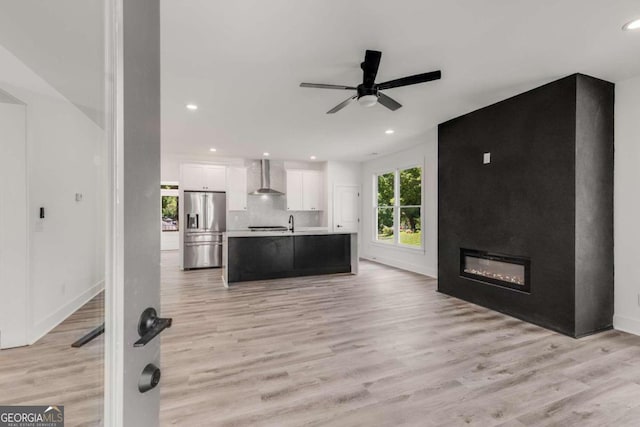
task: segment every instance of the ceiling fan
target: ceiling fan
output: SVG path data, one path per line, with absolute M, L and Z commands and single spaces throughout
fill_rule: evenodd
M 441 78 L 441 70 L 406 77 L 388 81 L 383 83 L 375 83 L 375 79 L 377 74 L 382 54 L 380 51 L 366 50 L 364 62 L 360 63 L 363 71 L 363 82 L 356 87 L 350 86 L 327 84 L 305 83 L 301 83 L 300 87 L 327 89 L 350 90 L 357 90 L 356 94 L 336 106 L 327 112 L 327 114 L 333 114 L 342 109 L 357 99 L 358 103 L 366 107 L 370 107 L 379 103 L 393 111 L 399 109 L 402 105 L 390 97 L 380 91 L 383 90 L 437 80 Z

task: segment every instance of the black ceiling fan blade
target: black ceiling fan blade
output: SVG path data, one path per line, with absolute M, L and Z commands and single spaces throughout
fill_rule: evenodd
M 327 112 L 327 114 L 333 114 L 339 111 L 348 105 L 356 99 L 357 99 L 357 95 L 354 95 L 336 106 Z
M 305 83 L 304 83 L 300 83 L 300 87 L 311 88 L 329 89 L 350 90 L 354 90 L 358 89 L 356 87 L 340 85 L 328 84 Z
M 394 111 L 402 107 L 402 105 L 390 97 L 380 92 L 378 94 L 378 102 L 387 108 L 393 111 Z
M 420 74 L 415 75 L 393 80 L 378 84 L 377 88 L 381 90 L 422 83 L 440 79 L 441 77 L 441 70 Z
M 363 71 L 363 85 L 368 88 L 373 86 L 375 83 L 375 79 L 377 75 L 382 53 L 379 51 L 370 50 L 366 50 L 364 62 L 361 63 L 361 67 Z

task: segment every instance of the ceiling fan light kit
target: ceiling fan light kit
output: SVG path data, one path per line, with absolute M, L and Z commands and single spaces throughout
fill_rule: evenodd
M 402 105 L 390 97 L 380 91 L 383 90 L 422 83 L 440 79 L 441 75 L 441 70 L 414 75 L 377 84 L 375 82 L 382 54 L 379 51 L 367 50 L 365 54 L 365 60 L 360 64 L 363 71 L 363 82 L 358 87 L 351 86 L 328 84 L 306 83 L 301 83 L 300 87 L 312 88 L 346 90 L 354 90 L 358 93 L 352 96 L 327 112 L 327 114 L 332 114 L 344 108 L 355 100 L 361 105 L 365 107 L 371 107 L 379 103 L 392 111 L 399 109 Z
M 378 96 L 376 95 L 364 95 L 358 98 L 358 102 L 361 106 L 366 107 L 371 107 L 377 104 L 378 102 Z

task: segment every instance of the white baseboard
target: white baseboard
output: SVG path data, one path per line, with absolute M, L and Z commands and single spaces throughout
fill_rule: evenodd
M 82 293 L 67 304 L 31 328 L 28 345 L 32 345 L 52 330 L 80 308 L 97 295 L 104 290 L 104 281 L 100 281 L 93 286 Z
M 619 315 L 614 315 L 613 321 L 614 329 L 633 334 L 640 335 L 640 320 L 627 317 Z
M 362 259 L 368 260 L 386 265 L 404 270 L 424 275 L 433 278 L 437 278 L 437 270 L 428 267 L 420 266 L 395 260 L 382 257 L 374 257 L 365 255 L 361 255 Z

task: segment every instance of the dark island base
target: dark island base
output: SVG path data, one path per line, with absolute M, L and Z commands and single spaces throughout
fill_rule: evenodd
M 346 273 L 351 273 L 351 236 L 347 234 L 330 235 L 276 236 L 262 237 L 234 237 L 228 239 L 228 259 L 234 261 L 228 265 L 228 283 L 245 281 L 273 279 L 325 274 Z

